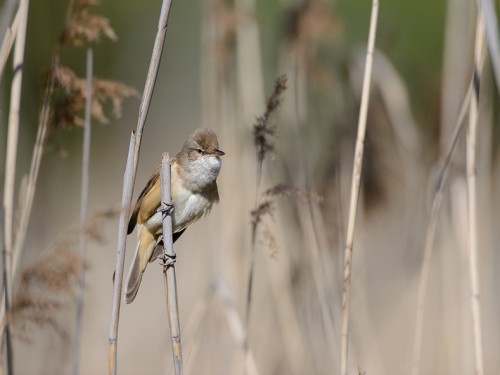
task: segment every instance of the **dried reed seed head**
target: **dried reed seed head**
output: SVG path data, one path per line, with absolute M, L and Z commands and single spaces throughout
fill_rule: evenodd
M 287 79 L 286 75 L 281 75 L 275 82 L 273 93 L 268 99 L 266 103 L 266 109 L 263 115 L 257 118 L 254 127 L 254 141 L 257 151 L 258 162 L 261 163 L 267 154 L 274 151 L 274 146 L 273 139 L 276 135 L 276 131 L 275 127 L 269 125 L 268 122 L 271 114 L 277 109 L 281 102 L 281 94 L 287 89 Z
M 30 343 L 33 335 L 29 328 L 33 326 L 40 328 L 50 327 L 58 335 L 62 338 L 68 338 L 68 334 L 65 328 L 59 322 L 56 316 L 58 312 L 62 311 L 67 305 L 59 302 L 46 299 L 45 297 L 41 298 L 32 293 L 27 294 L 22 297 L 17 298 L 6 316 L 6 318 L 10 324 L 11 330 L 14 336 L 26 342 Z
M 70 244 L 64 242 L 55 246 L 54 248 L 40 256 L 35 263 L 25 269 L 22 274 L 21 283 L 21 287 L 37 289 L 43 290 L 47 292 L 55 292 L 68 294 L 72 294 L 74 290 L 74 282 L 78 274 L 84 269 L 84 263 L 80 256 L 69 248 Z
M 119 208 L 113 208 L 109 209 L 103 210 L 98 211 L 91 216 L 87 221 L 86 226 L 86 234 L 88 238 L 98 243 L 103 244 L 106 242 L 106 238 L 102 232 L 102 222 L 105 218 L 106 220 L 118 218 L 120 211 Z
M 108 101 L 112 107 L 112 113 L 115 118 L 120 118 L 122 114 L 122 106 L 124 99 L 132 97 L 139 97 L 138 91 L 132 87 L 117 81 L 98 78 L 94 78 L 93 85 L 94 85 L 92 106 L 94 112 L 104 113 L 103 106 Z
M 52 118 L 53 126 L 58 127 L 83 126 L 84 121 L 81 115 L 86 103 L 86 80 L 77 76 L 72 70 L 65 66 L 60 64 L 54 64 L 50 73 L 48 73 L 53 75 L 54 83 L 54 91 L 52 103 Z M 109 119 L 105 114 L 105 106 L 109 103 L 111 106 L 111 112 L 114 118 L 119 118 L 122 113 L 122 104 L 124 99 L 139 95 L 135 89 L 120 82 L 93 77 L 93 88 L 91 106 L 91 112 L 93 117 L 102 123 L 109 123 Z
M 282 75 L 278 77 L 275 83 L 274 95 L 276 96 L 280 96 L 287 88 L 287 85 L 288 79 L 286 75 L 287 74 L 282 74 Z
M 64 31 L 61 36 L 61 44 L 67 44 L 75 46 L 81 46 L 93 42 L 99 42 L 104 35 L 111 40 L 116 41 L 117 37 L 110 25 L 109 19 L 97 14 L 93 14 L 89 13 L 90 6 L 97 5 L 99 1 L 91 0 L 75 0 L 69 12 L 69 18 Z
M 55 63 L 52 67 L 48 74 L 52 74 L 52 77 L 54 80 L 56 86 L 69 92 L 76 90 L 76 87 L 81 85 L 80 80 L 73 70 L 59 63 Z M 52 78 L 50 76 L 46 79 Z
M 48 326 L 62 337 L 67 337 L 67 332 L 58 321 L 57 314 L 67 307 L 70 302 L 68 298 L 73 295 L 77 276 L 83 270 L 84 264 L 79 255 L 60 244 L 38 258 L 35 263 L 25 269 L 22 274 L 19 289 L 14 298 L 10 309 L 6 318 L 11 322 L 15 336 L 23 338 L 23 333 L 31 324 L 41 328 Z
M 281 75 L 276 79 L 275 84 L 274 90 L 272 94 L 268 99 L 266 108 L 266 112 L 264 116 L 267 118 L 273 111 L 277 109 L 281 102 L 281 94 L 286 90 L 287 86 L 287 75 Z
M 257 155 L 259 163 L 262 162 L 266 155 L 274 151 L 274 144 L 272 140 L 275 136 L 275 127 L 267 125 L 267 120 L 263 117 L 257 118 L 257 122 L 254 126 L 254 143 L 256 147 L 257 151 Z
M 307 201 L 311 200 L 319 202 L 323 200 L 323 197 L 313 192 L 309 192 L 295 187 L 288 186 L 282 183 L 280 183 L 266 190 L 264 194 L 268 196 L 274 196 L 281 195 L 289 197 L 292 196 L 299 198 L 303 201 Z
M 259 204 L 259 206 L 255 209 L 251 211 L 252 223 L 253 227 L 255 228 L 262 220 L 265 215 L 269 215 L 269 216 L 273 217 L 274 209 L 274 204 L 272 200 L 268 199 Z
M 13 299 L 7 318 L 12 324 L 14 336 L 29 341 L 30 334 L 25 334 L 28 327 L 35 326 L 41 328 L 49 327 L 57 334 L 63 338 L 67 338 L 68 334 L 60 322 L 57 315 L 70 306 L 75 290 L 77 278 L 86 266 L 80 255 L 70 249 L 78 235 L 79 227 L 70 229 L 47 251 L 43 252 L 33 264 L 25 268 L 22 273 L 19 287 Z M 96 227 L 91 231 L 95 231 L 94 235 L 102 237 L 98 229 L 99 225 L 106 219 L 116 218 L 120 212 L 119 207 L 98 211 L 91 215 L 87 223 L 88 227 Z
M 270 251 L 270 257 L 273 259 L 278 260 L 279 252 L 279 247 L 278 242 L 276 238 L 268 226 L 265 226 L 262 235 L 264 243 L 264 244 Z

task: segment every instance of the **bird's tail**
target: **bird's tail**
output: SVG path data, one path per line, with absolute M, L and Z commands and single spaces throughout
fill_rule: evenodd
M 156 242 L 153 235 L 145 227 L 141 227 L 139 231 L 139 239 L 132 264 L 131 265 L 128 275 L 126 295 L 126 303 L 131 303 L 135 299 L 141 283 L 142 276 L 151 257 Z

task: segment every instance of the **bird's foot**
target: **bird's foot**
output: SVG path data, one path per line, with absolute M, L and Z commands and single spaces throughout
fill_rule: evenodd
M 161 206 L 157 208 L 156 212 L 161 212 L 162 214 L 163 219 L 167 216 L 171 214 L 174 210 L 174 204 L 172 203 L 169 204 L 163 201 Z
M 169 267 L 174 265 L 176 261 L 176 254 L 174 251 L 172 254 L 168 254 L 164 253 L 163 255 L 164 256 L 160 258 L 160 265 L 162 265 L 164 267 Z

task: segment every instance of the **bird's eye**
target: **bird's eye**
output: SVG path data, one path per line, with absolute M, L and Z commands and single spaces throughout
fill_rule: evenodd
M 205 151 L 199 148 L 197 149 L 196 149 L 199 154 L 204 155 L 205 153 Z

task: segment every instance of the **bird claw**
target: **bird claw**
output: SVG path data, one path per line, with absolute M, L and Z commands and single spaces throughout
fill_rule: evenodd
M 161 258 L 160 259 L 160 265 L 162 265 L 164 267 L 169 267 L 174 265 L 176 261 L 176 254 L 175 252 L 172 254 L 163 254 L 165 255 Z
M 171 214 L 174 210 L 174 204 L 172 203 L 169 204 L 163 201 L 161 206 L 157 208 L 156 212 L 161 212 L 162 214 L 163 219 L 167 216 Z

